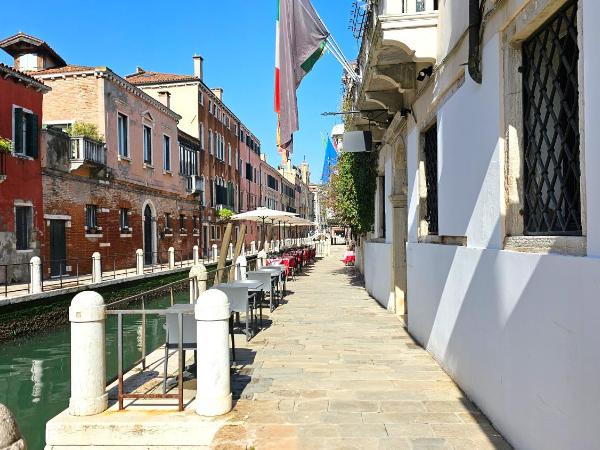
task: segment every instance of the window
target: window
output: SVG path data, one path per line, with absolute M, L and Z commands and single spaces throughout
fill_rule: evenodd
M 39 140 L 38 136 L 39 128 L 39 121 L 38 116 L 19 107 L 15 107 L 13 112 L 14 116 L 14 132 L 13 137 L 14 153 L 20 155 L 36 158 L 38 157 L 39 149 Z
M 199 131 L 200 149 L 203 150 L 204 150 L 205 146 L 204 137 L 204 125 L 205 124 L 201 123 L 199 125 Z
M 30 245 L 32 225 L 32 207 L 28 206 L 16 206 L 15 209 L 16 242 L 16 250 L 26 250 L 30 249 Z
M 181 214 L 179 216 L 179 226 L 180 230 L 184 230 L 186 229 L 185 222 L 185 215 Z
M 424 154 L 425 176 L 427 194 L 426 195 L 426 212 L 425 217 L 428 227 L 428 234 L 433 235 L 438 235 L 438 201 L 437 190 L 438 186 L 437 138 L 437 124 L 435 124 L 424 133 Z
M 198 175 L 197 164 L 197 151 L 183 144 L 179 144 L 179 154 L 180 166 L 179 170 L 181 175 L 190 176 L 194 175 Z
M 143 135 L 144 157 L 144 163 L 151 165 L 152 163 L 152 129 L 144 124 L 143 129 Z
M 582 235 L 580 187 L 580 142 L 578 100 L 579 96 L 578 75 L 577 16 L 577 1 L 570 1 L 522 44 L 524 175 L 524 234 L 529 235 Z
M 199 104 L 203 106 L 204 104 L 204 97 L 202 92 L 199 92 L 198 96 Z
M 165 228 L 169 230 L 171 230 L 172 226 L 171 221 L 171 215 L 170 213 L 166 213 L 164 214 L 165 218 Z
M 208 150 L 209 154 L 212 154 L 213 152 L 213 135 L 212 130 L 209 129 L 208 138 Z
M 118 145 L 119 155 L 126 158 L 129 157 L 128 140 L 128 117 L 121 113 L 118 113 Z
M 119 214 L 120 220 L 120 224 L 121 232 L 129 232 L 129 210 L 126 208 L 120 208 Z
M 212 100 L 209 100 L 209 105 L 208 109 L 209 113 L 213 114 L 212 113 L 212 109 L 213 105 Z
M 192 218 L 192 226 L 194 230 L 197 230 L 198 228 L 198 217 L 195 215 L 193 215 Z
M 251 165 L 250 163 L 246 163 L 246 179 L 250 181 L 252 181 L 253 180 L 252 171 L 253 170 Z
M 228 164 L 231 165 L 232 157 L 232 151 L 231 144 L 228 144 Z
M 97 216 L 97 206 L 95 205 L 86 205 L 86 226 L 88 230 L 94 230 L 98 227 Z
M 164 134 L 163 139 L 163 167 L 165 171 L 170 171 L 171 169 L 171 160 L 170 141 L 170 137 Z

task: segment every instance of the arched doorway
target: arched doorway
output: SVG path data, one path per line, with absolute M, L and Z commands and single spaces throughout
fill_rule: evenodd
M 144 245 L 144 263 L 148 265 L 152 264 L 154 259 L 153 257 L 153 253 L 155 246 L 155 235 L 153 231 L 153 219 L 151 207 L 147 204 L 144 209 L 143 213 Z

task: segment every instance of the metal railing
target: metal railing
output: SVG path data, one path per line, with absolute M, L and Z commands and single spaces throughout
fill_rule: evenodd
M 5 264 L 0 265 L 0 282 L 2 287 L 1 291 L 5 297 L 8 297 L 9 289 L 12 286 L 10 290 L 11 293 L 18 292 L 30 292 L 31 288 L 31 263 L 25 262 L 27 263 Z M 14 283 L 10 281 L 14 279 Z M 22 285 L 21 288 L 17 286 Z
M 101 165 L 106 165 L 106 147 L 104 143 L 89 139 L 90 138 L 82 137 L 71 137 L 71 162 L 89 162 Z

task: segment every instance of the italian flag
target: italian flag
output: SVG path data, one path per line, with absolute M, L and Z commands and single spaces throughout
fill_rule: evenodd
M 310 0 L 277 0 L 276 38 L 275 61 L 275 97 L 274 101 L 275 111 L 278 115 L 277 138 L 277 145 L 285 161 L 292 150 L 292 143 L 293 133 L 298 130 L 298 119 L 296 91 L 304 76 L 308 73 L 323 54 L 329 33 L 313 7 Z

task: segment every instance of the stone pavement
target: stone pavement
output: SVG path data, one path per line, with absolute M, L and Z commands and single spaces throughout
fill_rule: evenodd
M 271 315 L 272 324 L 239 350 L 241 356 L 233 382 L 237 401 L 233 411 L 224 417 L 227 422 L 213 437 L 212 447 L 226 449 L 315 449 L 319 448 L 406 449 L 486 449 L 510 447 L 428 353 L 414 342 L 395 315 L 383 309 L 365 292 L 354 268 L 344 268 L 340 261 L 344 248 L 333 246 L 331 256 L 319 261 L 288 286 L 291 292 L 286 302 Z

